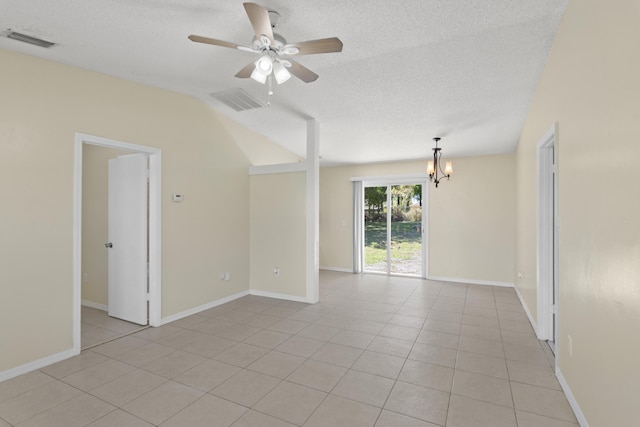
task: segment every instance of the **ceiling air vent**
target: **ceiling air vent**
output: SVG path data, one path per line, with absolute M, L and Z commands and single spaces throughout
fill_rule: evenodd
M 51 42 L 41 39 L 13 31 L 8 31 L 7 35 L 8 38 L 38 46 L 45 48 L 49 48 L 55 45 L 55 43 Z
M 243 111 L 251 109 L 261 108 L 266 106 L 266 104 L 240 88 L 223 91 L 210 94 L 213 98 L 217 99 L 237 111 Z

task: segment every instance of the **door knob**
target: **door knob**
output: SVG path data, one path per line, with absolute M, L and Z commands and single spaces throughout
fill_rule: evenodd
M 106 243 L 105 242 L 105 247 L 110 248 L 114 247 L 112 246 L 114 245 L 110 242 Z

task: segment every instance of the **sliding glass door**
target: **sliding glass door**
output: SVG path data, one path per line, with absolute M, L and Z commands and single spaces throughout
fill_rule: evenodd
M 387 222 L 388 212 L 388 201 L 387 186 L 364 187 L 364 199 L 365 203 L 364 216 L 364 271 L 388 273 L 388 230 Z
M 405 184 L 364 186 L 364 232 L 363 267 L 364 271 L 370 272 L 399 275 L 424 276 L 424 269 L 425 249 L 423 245 L 423 208 L 422 204 L 423 186 L 422 182 Z

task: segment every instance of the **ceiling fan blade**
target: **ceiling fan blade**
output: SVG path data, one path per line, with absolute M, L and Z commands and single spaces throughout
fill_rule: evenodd
M 290 47 L 299 49 L 299 51 L 296 55 L 318 54 L 323 53 L 341 52 L 343 47 L 342 41 L 336 37 L 307 41 L 289 44 L 283 47 L 283 51 Z
M 248 64 L 235 74 L 235 77 L 240 78 L 247 78 L 251 77 L 252 73 L 255 69 L 255 62 L 252 62 Z
M 258 40 L 260 40 L 263 35 L 269 39 L 271 44 L 274 42 L 274 38 L 271 23 L 268 12 L 268 10 L 257 4 L 248 2 L 243 4 L 245 9 Z
M 187 37 L 191 40 L 191 41 L 201 43 L 231 48 L 247 51 L 255 52 L 255 50 L 249 47 L 221 40 L 195 35 L 191 35 Z
M 291 63 L 291 65 L 288 69 L 290 73 L 306 83 L 312 82 L 318 79 L 319 76 L 314 72 L 295 61 L 288 59 L 287 61 Z

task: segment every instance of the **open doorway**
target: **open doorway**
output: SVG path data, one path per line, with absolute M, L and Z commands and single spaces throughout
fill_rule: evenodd
M 75 186 L 74 199 L 74 352 L 79 353 L 81 349 L 139 329 L 142 324 L 160 326 L 160 149 L 126 143 L 83 134 L 76 134 Z M 115 205 L 109 186 L 113 187 L 109 175 L 114 163 L 120 165 L 121 159 L 128 160 L 133 159 L 145 169 L 137 172 L 139 181 L 144 187 L 144 196 L 137 192 L 136 197 L 140 199 L 143 209 L 137 216 L 143 218 L 137 225 L 141 242 L 140 256 L 136 261 L 137 295 L 120 295 L 122 303 L 115 303 L 113 287 L 109 282 L 114 275 L 111 237 L 113 226 L 113 212 L 109 213 L 110 205 Z M 140 315 L 133 319 L 121 313 L 131 310 L 126 305 L 133 299 Z M 130 177 L 121 178 L 125 186 Z M 123 171 L 116 169 L 121 176 Z M 121 248 L 129 244 L 117 246 Z M 127 254 L 124 259 L 131 257 Z
M 120 183 L 134 188 L 139 192 L 140 185 L 134 186 L 129 185 L 130 178 L 125 174 L 114 173 L 112 163 L 118 164 L 121 157 L 125 159 L 129 156 L 143 156 L 142 176 L 137 179 L 143 185 L 145 193 L 147 189 L 147 157 L 141 154 L 134 154 L 130 151 L 84 143 L 82 165 L 82 232 L 81 339 L 81 346 L 83 350 L 132 332 L 139 330 L 147 325 L 148 316 L 146 299 L 142 304 L 138 303 L 140 310 L 144 309 L 143 322 L 129 322 L 127 318 L 117 314 L 119 302 L 114 302 L 113 284 L 120 281 L 117 270 L 122 268 L 112 261 L 114 250 L 111 240 L 118 242 L 115 248 L 119 254 L 123 249 L 120 238 L 112 235 L 118 232 L 118 227 L 113 227 L 113 222 L 133 222 L 139 229 L 136 238 L 143 247 L 136 250 L 142 254 L 132 257 L 132 261 L 141 264 L 134 279 L 145 294 L 147 290 L 146 275 L 148 231 L 146 221 L 148 210 L 148 199 L 146 193 L 143 201 L 133 200 L 136 209 L 143 209 L 142 219 L 125 211 L 126 217 L 115 214 L 111 211 L 118 209 L 118 197 Z M 114 185 L 113 180 L 121 176 Z M 136 283 L 129 283 L 133 288 Z
M 556 354 L 558 323 L 558 297 L 559 293 L 558 278 L 558 191 L 556 147 L 557 143 L 557 125 L 554 125 L 539 142 L 537 147 L 538 203 L 538 234 L 537 238 L 538 274 L 538 299 L 537 303 L 538 315 L 538 339 L 547 340 L 552 351 Z

